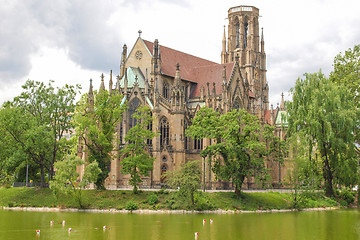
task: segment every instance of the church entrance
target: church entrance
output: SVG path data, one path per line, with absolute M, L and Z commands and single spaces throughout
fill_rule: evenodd
M 163 175 L 166 173 L 167 169 L 167 168 L 166 164 L 163 164 L 161 168 L 161 175 L 160 180 L 161 184 L 165 183 L 166 178 L 167 177 Z

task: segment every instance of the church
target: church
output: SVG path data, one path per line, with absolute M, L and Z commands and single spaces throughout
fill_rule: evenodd
M 284 137 L 284 133 L 281 127 L 280 112 L 284 110 L 283 98 L 280 107 L 269 109 L 269 88 L 266 73 L 266 57 L 263 30 L 259 28 L 259 9 L 252 6 L 238 6 L 228 9 L 228 27 L 224 29 L 222 43 L 221 64 L 169 48 L 160 44 L 157 38 L 153 42 L 141 38 L 141 31 L 132 49 L 128 51 L 127 44 L 123 46 L 119 74 L 113 83 L 111 72 L 108 91 L 112 94 L 120 92 L 128 103 L 128 108 L 117 131 L 120 142 L 119 150 L 126 144 L 125 139 L 126 134 L 136 121 L 131 117 L 139 105 L 146 105 L 150 107 L 153 118 L 153 130 L 159 133 L 155 138 L 148 140 L 149 152 L 155 159 L 150 177 L 144 177 L 141 188 L 159 188 L 165 185 L 162 173 L 179 168 L 185 162 L 195 160 L 202 160 L 204 182 L 207 189 L 227 189 L 232 188 L 231 183 L 216 180 L 206 159 L 202 159 L 200 155 L 201 150 L 211 144 L 211 139 L 191 139 L 185 135 L 185 130 L 201 107 L 206 106 L 220 113 L 225 113 L 234 109 L 242 108 L 255 115 L 264 123 L 278 126 L 275 134 Z M 105 185 L 109 188 L 120 188 L 129 186 L 129 176 L 121 173 L 120 165 L 121 157 L 111 160 L 110 172 Z M 284 174 L 284 169 L 279 165 L 270 162 L 266 164 L 271 170 L 272 181 L 274 186 L 280 185 Z M 257 185 L 249 178 L 244 188 L 253 188 Z M 100 88 L 105 89 L 104 76 L 102 74 Z M 79 154 L 86 160 L 86 155 L 85 151 Z M 93 87 L 91 82 L 91 92 Z

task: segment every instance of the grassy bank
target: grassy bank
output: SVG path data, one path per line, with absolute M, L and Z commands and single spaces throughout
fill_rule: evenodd
M 177 209 L 196 210 L 214 210 L 218 209 L 231 210 L 263 210 L 278 209 L 305 208 L 332 207 L 337 206 L 337 201 L 324 197 L 322 193 L 312 192 L 305 192 L 297 196 L 295 203 L 294 195 L 289 193 L 267 192 L 242 193 L 241 197 L 236 197 L 234 193 L 227 192 L 205 193 L 199 192 L 196 196 L 196 201 L 195 205 L 189 205 L 186 199 L 179 199 L 176 192 L 162 191 L 153 192 L 145 191 L 135 194 L 130 191 L 109 191 L 85 190 L 83 195 L 87 208 L 98 209 L 110 209 L 110 208 L 131 210 L 140 209 L 148 209 L 161 210 L 169 209 L 173 210 Z M 63 195 L 55 196 L 50 189 L 24 188 L 0 188 L 0 205 L 8 207 L 48 207 L 71 208 L 79 208 L 78 204 L 71 196 Z

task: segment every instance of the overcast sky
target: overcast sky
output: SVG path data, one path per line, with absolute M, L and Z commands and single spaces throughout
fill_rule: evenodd
M 322 71 L 328 75 L 332 69 L 333 60 L 336 55 L 360 43 L 360 0 L 304 0 L 300 1 L 278 0 L 255 0 L 251 1 L 217 0 L 105 0 L 101 1 L 85 0 L 54 0 L 50 1 L 36 0 L 0 0 L 0 13 L 2 17 L 0 24 L 0 104 L 6 100 L 10 100 L 21 92 L 21 86 L 28 79 L 47 82 L 51 78 L 58 86 L 80 83 L 84 92 L 88 91 L 89 79 L 93 78 L 96 89 L 100 84 L 100 76 L 103 71 L 107 78 L 111 68 L 116 76 L 119 72 L 120 58 L 123 44 L 127 44 L 129 53 L 138 36 L 138 30 L 142 29 L 142 38 L 151 41 L 158 39 L 160 44 L 181 51 L 220 63 L 221 44 L 224 25 L 228 26 L 227 11 L 231 6 L 250 5 L 260 9 L 260 27 L 264 27 L 265 49 L 267 56 L 267 77 L 270 89 L 270 102 L 275 106 L 280 100 L 281 91 L 288 100 L 288 90 L 294 86 L 295 80 L 306 72 Z

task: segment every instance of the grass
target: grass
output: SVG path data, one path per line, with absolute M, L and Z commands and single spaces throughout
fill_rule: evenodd
M 251 210 L 290 209 L 295 206 L 293 195 L 289 193 L 267 192 L 242 193 L 240 197 L 235 196 L 235 194 L 230 192 L 217 192 L 215 193 L 199 193 L 197 199 L 197 205 L 190 207 L 186 207 L 187 210 L 212 210 L 216 209 L 231 210 Z M 98 209 L 125 209 L 129 201 L 133 201 L 139 209 L 153 209 L 157 210 L 174 209 L 179 209 L 184 205 L 178 202 L 177 203 L 176 192 L 160 191 L 155 192 L 145 191 L 135 194 L 131 191 L 118 190 L 114 191 L 106 190 L 102 191 L 92 190 L 84 190 L 83 194 L 87 208 Z M 0 205 L 8 207 L 45 207 L 78 208 L 77 202 L 69 196 L 65 195 L 55 196 L 50 189 L 26 188 L 0 188 Z M 331 199 L 324 197 L 321 193 L 307 193 L 297 195 L 297 208 L 331 207 L 337 206 L 337 202 Z M 149 196 L 157 194 L 158 202 L 155 204 L 149 200 Z

